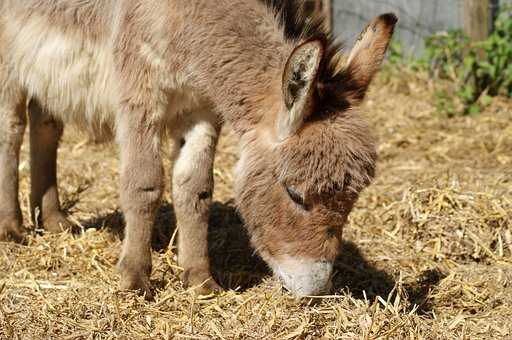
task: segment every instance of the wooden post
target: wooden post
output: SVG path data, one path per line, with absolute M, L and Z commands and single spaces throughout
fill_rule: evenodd
M 315 12 L 320 15 L 324 17 L 327 25 L 327 27 L 330 31 L 332 27 L 332 21 L 331 4 L 331 0 L 314 0 L 313 7 Z
M 323 0 L 322 9 L 324 16 L 325 16 L 328 30 L 331 31 L 333 22 L 332 21 L 332 10 L 331 1 L 333 0 Z
M 492 14 L 490 12 L 489 0 L 464 0 L 464 25 L 465 33 L 474 41 L 481 41 L 487 38 L 490 33 L 491 27 Z

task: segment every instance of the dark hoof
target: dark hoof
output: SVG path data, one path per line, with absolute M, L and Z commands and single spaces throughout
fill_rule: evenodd
M 145 296 L 145 299 L 152 300 L 154 297 L 149 279 L 149 277 L 145 275 L 140 273 L 134 274 L 122 274 L 120 284 L 120 290 L 134 291 L 141 295 Z
M 198 270 L 191 269 L 183 271 L 181 277 L 184 287 L 189 288 L 193 290 L 195 294 L 200 295 L 204 295 L 219 294 L 225 291 L 220 285 L 219 286 L 216 282 L 212 277 L 209 270 Z
M 60 212 L 56 212 L 47 216 L 49 217 L 44 218 L 42 223 L 46 231 L 52 233 L 60 233 L 70 231 L 72 231 L 75 225 L 67 219 L 64 213 Z
M 132 252 L 131 256 L 122 256 L 118 264 L 118 269 L 121 275 L 120 284 L 120 289 L 125 290 L 136 291 L 139 295 L 144 295 L 147 300 L 152 300 L 154 296 L 150 282 L 151 264 L 151 259 L 143 256 L 139 257 L 135 256 Z
M 23 243 L 25 240 L 25 238 L 22 231 L 21 224 L 19 220 L 15 218 L 4 218 L 0 220 L 0 242 L 15 241 L 13 242 Z

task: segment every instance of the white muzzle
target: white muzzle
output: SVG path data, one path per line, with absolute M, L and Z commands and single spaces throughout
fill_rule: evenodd
M 284 286 L 296 297 L 315 296 L 327 293 L 331 288 L 331 277 L 333 270 L 333 263 L 326 261 L 315 261 L 311 259 L 296 259 L 288 257 L 277 261 L 272 261 L 271 265 L 275 275 L 282 281 Z

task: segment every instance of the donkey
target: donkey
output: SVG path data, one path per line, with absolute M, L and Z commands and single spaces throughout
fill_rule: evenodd
M 319 295 L 329 289 L 334 260 L 340 253 L 343 226 L 359 194 L 373 180 L 377 155 L 374 140 L 359 113 L 362 100 L 383 59 L 397 19 L 392 13 L 374 19 L 362 33 L 347 60 L 341 59 L 341 48 L 328 34 L 320 21 L 310 21 L 297 12 L 297 4 L 280 6 L 277 1 L 245 0 L 152 1 L 148 0 L 1 0 L 0 6 L 0 239 L 22 239 L 22 220 L 18 195 L 18 173 L 19 151 L 27 121 L 30 127 L 31 181 L 31 210 L 39 209 L 40 222 L 49 232 L 71 227 L 59 204 L 56 170 L 57 149 L 64 126 L 70 122 L 94 134 L 114 138 L 120 149 L 120 203 L 127 223 L 119 265 L 121 289 L 137 290 L 151 297 L 151 240 L 153 224 L 164 186 L 164 172 L 161 159 L 162 142 L 167 135 L 178 145 L 173 155 L 172 190 L 178 230 L 178 252 L 184 285 L 195 286 L 200 294 L 222 289 L 211 277 L 207 245 L 207 222 L 213 187 L 212 167 L 219 130 L 223 122 L 229 123 L 240 138 L 241 154 L 236 169 L 236 201 L 255 249 L 295 296 Z

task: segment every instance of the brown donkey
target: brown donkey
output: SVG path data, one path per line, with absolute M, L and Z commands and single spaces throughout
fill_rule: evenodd
M 22 220 L 18 197 L 18 157 L 26 122 L 26 103 L 30 102 L 28 109 L 31 157 L 31 209 L 39 208 L 41 222 L 48 231 L 60 230 L 70 226 L 59 206 L 56 175 L 57 148 L 64 124 L 73 123 L 98 135 L 114 136 L 119 146 L 121 163 L 120 196 L 126 223 L 126 232 L 119 264 L 122 289 L 137 289 L 150 295 L 152 228 L 164 185 L 160 152 L 162 139 L 169 134 L 179 147 L 174 153 L 172 189 L 179 233 L 178 250 L 185 284 L 202 285 L 201 292 L 220 289 L 211 277 L 207 249 L 207 222 L 213 187 L 212 165 L 221 121 L 230 123 L 240 138 L 241 156 L 236 171 L 236 198 L 254 247 L 288 288 L 297 296 L 320 294 L 328 289 L 334 261 L 340 251 L 342 228 L 353 205 L 362 189 L 368 185 L 374 175 L 376 152 L 374 141 L 358 112 L 369 83 L 381 64 L 396 22 L 395 15 L 387 14 L 374 19 L 361 35 L 346 62 L 340 58 L 339 48 L 323 30 L 320 24 L 300 18 L 290 0 L 281 10 L 276 1 L 246 0 L 160 0 L 1 0 L 0 5 L 0 239 L 21 239 Z

